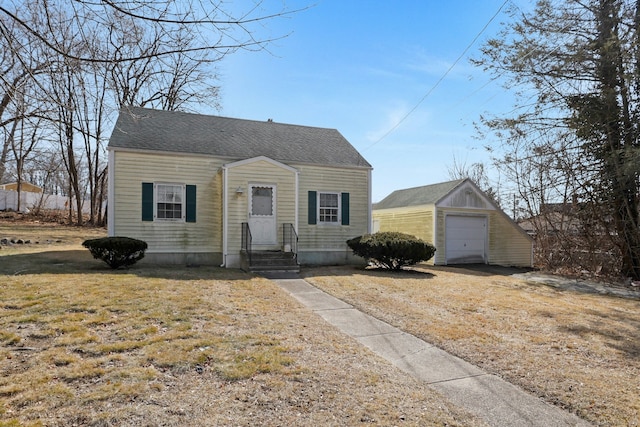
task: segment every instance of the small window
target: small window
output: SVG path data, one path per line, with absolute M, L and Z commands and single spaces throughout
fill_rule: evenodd
M 196 219 L 197 205 L 196 206 L 197 190 L 196 185 L 170 184 L 155 184 L 151 182 L 142 182 L 141 217 L 142 221 L 152 221 L 156 220 L 165 221 L 175 221 L 182 220 L 188 223 L 195 223 Z
M 273 216 L 273 187 L 262 186 L 253 186 L 251 190 L 251 216 Z
M 180 185 L 166 184 L 157 184 L 156 189 L 156 218 L 170 220 L 183 219 L 184 186 Z
M 339 219 L 340 217 L 339 212 L 340 208 L 339 203 L 340 198 L 338 193 L 322 193 L 318 193 L 319 197 L 318 210 L 318 219 L 320 223 L 331 224 L 339 224 Z

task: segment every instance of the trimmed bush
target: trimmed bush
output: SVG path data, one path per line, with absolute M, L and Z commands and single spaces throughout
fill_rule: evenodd
M 129 266 L 144 258 L 144 254 L 148 246 L 146 242 L 128 237 L 105 237 L 101 238 L 85 240 L 82 245 L 89 250 L 95 259 L 101 259 L 113 269 Z
M 347 244 L 357 256 L 364 258 L 370 263 L 383 268 L 394 270 L 399 270 L 404 266 L 413 265 L 417 263 L 431 259 L 435 253 L 436 249 L 434 246 L 414 236 L 398 232 L 379 232 L 372 234 L 368 234 L 348 240 Z

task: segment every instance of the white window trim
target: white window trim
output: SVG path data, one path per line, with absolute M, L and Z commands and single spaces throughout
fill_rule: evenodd
M 343 224 L 341 218 L 342 218 L 341 193 L 333 191 L 317 191 L 317 210 L 316 212 L 317 224 L 320 225 L 334 226 Z M 322 222 L 320 213 L 321 207 L 321 194 L 331 194 L 336 195 L 337 201 L 337 221 L 333 222 L 323 221 Z
M 153 202 L 154 216 L 154 221 L 165 222 L 186 222 L 186 184 L 167 182 L 160 182 L 158 183 L 154 183 L 154 198 Z M 159 186 L 172 186 L 181 187 L 181 218 L 159 218 L 157 210 L 159 202 L 158 189 Z

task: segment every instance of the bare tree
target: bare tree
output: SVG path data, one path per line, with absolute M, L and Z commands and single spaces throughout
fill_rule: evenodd
M 46 71 L 51 62 L 46 58 L 35 58 L 30 54 L 34 47 L 33 40 L 14 22 L 0 16 L 0 129 L 4 129 L 15 121 L 41 114 L 40 105 L 32 103 L 25 104 L 25 88 L 33 88 L 32 80 Z M 0 182 L 2 182 L 5 174 L 9 151 L 12 139 L 7 137 L 13 133 L 9 130 L 4 132 L 5 137 L 0 150 Z M 16 105 L 17 101 L 21 105 Z
M 113 93 L 118 108 L 132 105 L 170 110 L 189 109 L 196 105 L 206 104 L 218 108 L 219 89 L 215 84 L 217 76 L 212 67 L 220 58 L 211 59 L 206 52 L 189 52 L 195 41 L 194 35 L 175 36 L 177 45 L 183 47 L 180 51 L 154 58 L 153 53 L 160 50 L 163 42 L 161 37 L 155 29 L 138 26 L 117 14 L 113 18 L 115 26 L 121 27 L 123 31 L 111 31 L 103 56 L 114 58 L 107 68 L 109 85 Z M 143 57 L 136 61 L 120 61 L 124 57 L 136 57 Z
M 108 106 L 105 101 L 107 94 L 107 82 L 104 77 L 103 69 L 92 69 L 78 75 L 76 79 L 76 85 L 77 127 L 83 142 L 83 156 L 86 163 L 85 177 L 89 204 L 89 222 L 94 225 L 101 222 L 100 209 L 102 194 L 100 190 L 100 175 L 106 167 L 104 160 L 105 121 L 107 117 L 105 110 Z M 95 64 L 89 68 L 95 68 Z
M 132 55 L 122 55 L 117 61 L 128 62 L 153 57 L 168 56 L 177 53 L 209 52 L 218 59 L 239 49 L 260 50 L 265 49 L 269 43 L 286 35 L 273 36 L 257 34 L 266 22 L 305 10 L 308 6 L 293 10 L 288 9 L 284 6 L 274 10 L 268 10 L 266 2 L 258 1 L 244 8 L 219 0 L 198 0 L 194 2 L 178 2 L 170 0 L 133 0 L 128 2 L 76 0 L 69 5 L 71 12 L 65 20 L 67 27 L 80 29 L 89 23 L 107 33 L 113 24 L 110 17 L 116 13 L 126 17 L 128 21 L 140 26 L 158 28 L 162 43 L 158 50 Z M 89 52 L 70 51 L 62 37 L 52 37 L 45 27 L 56 27 L 55 17 L 47 11 L 50 8 L 54 9 L 62 4 L 49 0 L 36 0 L 36 7 L 42 9 L 44 19 L 39 26 L 23 15 L 24 3 L 20 0 L 10 0 L 0 6 L 0 14 L 13 23 L 40 40 L 50 52 L 51 56 L 61 56 L 81 62 L 110 62 L 114 59 L 94 55 Z M 186 50 L 181 40 L 183 34 L 193 34 L 197 43 L 191 44 Z
M 11 132 L 14 136 L 11 143 L 11 147 L 16 166 L 16 176 L 18 199 L 17 210 L 21 211 L 21 197 L 23 178 L 26 164 L 39 141 L 39 132 L 38 121 L 32 122 L 25 118 L 13 123 L 20 126 L 13 126 L 14 132 Z M 15 130 L 19 127 L 16 138 Z
M 204 103 L 217 107 L 219 94 L 215 64 L 227 55 L 240 49 L 265 50 L 269 42 L 282 36 L 274 37 L 266 33 L 264 24 L 271 20 L 287 16 L 298 11 L 288 9 L 283 3 L 279 8 L 269 10 L 266 3 L 259 1 L 246 8 L 219 0 L 198 0 L 194 2 L 176 2 L 172 0 L 136 0 L 125 2 L 75 0 L 71 2 L 59 0 L 36 0 L 26 3 L 20 0 L 8 0 L 0 5 L 0 44 L 7 59 L 0 66 L 0 128 L 19 119 L 13 99 L 22 95 L 32 109 L 21 113 L 29 117 L 40 117 L 42 132 L 57 135 L 51 139 L 66 173 L 62 191 L 75 201 L 69 205 L 69 222 L 76 216 L 81 225 L 83 199 L 88 196 L 91 204 L 89 222 L 100 223 L 106 182 L 105 147 L 109 129 L 118 110 L 129 105 L 144 106 L 169 110 L 195 109 Z M 7 164 L 8 138 L 4 139 L 0 160 L 0 180 Z M 35 90 L 28 94 L 18 94 L 25 82 Z M 45 168 L 39 176 L 49 176 L 50 168 Z M 3 128 L 3 136 L 11 132 Z
M 467 164 L 467 162 L 460 162 L 457 158 L 453 157 L 453 163 L 448 168 L 448 174 L 451 179 L 462 179 L 469 178 L 498 205 L 501 205 L 501 202 L 498 190 L 493 186 L 487 172 L 487 166 L 481 162 L 475 162 L 471 164 Z

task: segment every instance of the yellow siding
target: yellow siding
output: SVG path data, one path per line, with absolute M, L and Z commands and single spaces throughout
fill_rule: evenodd
M 216 250 L 222 252 L 223 219 L 223 214 L 222 210 L 223 202 L 223 182 L 222 169 L 218 168 L 214 176 L 208 193 L 211 200 L 211 210 L 213 214 L 211 217 L 211 226 L 214 231 L 211 235 L 212 245 Z
M 368 169 L 344 169 L 304 165 L 296 167 L 300 170 L 299 191 L 300 196 L 299 223 L 299 250 L 314 250 L 318 249 L 333 250 L 347 250 L 346 241 L 351 238 L 366 234 L 369 228 L 369 209 L 370 203 L 368 185 Z M 349 193 L 350 224 L 346 226 L 336 225 L 308 224 L 308 191 Z
M 498 265 L 527 267 L 531 266 L 531 261 L 532 242 L 515 224 L 499 211 L 455 208 L 456 209 L 439 208 L 437 215 L 437 225 L 438 235 L 436 247 L 438 248 L 435 259 L 435 264 L 446 264 L 445 214 L 464 214 L 487 215 L 488 236 L 487 249 L 487 260 L 488 264 Z
M 283 168 L 266 161 L 258 161 L 234 167 L 229 169 L 227 185 L 228 193 L 228 253 L 238 253 L 241 248 L 241 222 L 247 222 L 249 210 L 248 203 L 249 199 L 248 188 L 249 184 L 276 184 L 276 222 L 278 229 L 278 240 L 282 239 L 281 227 L 283 223 L 295 223 L 295 172 Z M 242 194 L 235 193 L 238 186 L 244 190 Z
M 493 212 L 489 217 L 489 264 L 512 266 L 530 267 L 532 264 L 532 241 L 507 218 L 498 212 Z
M 379 225 L 379 231 L 398 231 L 411 234 L 435 245 L 437 249 L 434 257 L 429 263 L 446 264 L 446 249 L 445 218 L 446 214 L 461 214 L 484 215 L 488 216 L 488 264 L 518 266 L 524 267 L 531 266 L 531 258 L 532 244 L 530 239 L 522 232 L 504 215 L 499 211 L 456 208 L 438 208 L 435 223 L 437 231 L 434 242 L 433 225 L 433 206 L 414 207 L 379 210 L 373 211 L 373 218 Z
M 433 227 L 433 205 L 427 205 L 423 206 L 416 206 L 379 210 L 373 211 L 373 220 L 379 224 L 379 231 L 394 231 L 409 234 L 419 238 L 428 243 L 434 244 Z M 426 263 L 433 264 L 433 258 Z
M 290 164 L 283 167 L 272 162 L 261 160 L 244 163 L 230 164 L 227 170 L 227 219 L 223 219 L 223 166 L 230 162 L 206 156 L 185 156 L 170 154 L 130 152 L 117 150 L 113 152 L 113 187 L 116 200 L 113 206 L 113 219 L 112 224 L 114 235 L 127 236 L 144 240 L 149 244 L 149 253 L 223 253 L 223 226 L 227 225 L 227 254 L 238 254 L 241 249 L 241 224 L 248 220 L 249 184 L 271 184 L 276 186 L 276 208 L 278 239 L 282 239 L 282 223 L 296 223 L 296 208 L 298 212 L 299 251 L 339 251 L 348 252 L 346 240 L 368 232 L 370 203 L 369 196 L 369 169 L 350 169 Z M 142 221 L 142 182 L 190 184 L 197 186 L 197 220 L 194 224 L 178 221 Z M 308 191 L 349 193 L 350 225 L 308 225 Z M 298 173 L 298 207 L 296 207 L 296 169 Z M 236 191 L 240 186 L 242 193 Z
M 426 206 L 412 207 L 380 210 L 373 211 L 373 218 L 379 225 L 379 231 L 393 231 L 400 232 L 412 235 L 433 244 L 433 207 Z
M 118 236 L 127 236 L 147 241 L 150 252 L 222 252 L 221 203 L 221 182 L 219 170 L 222 164 L 219 160 L 205 157 L 135 153 L 122 151 L 113 152 L 115 158 L 114 171 L 115 180 L 114 188 L 117 199 L 114 208 L 114 234 Z M 164 221 L 141 221 L 142 182 L 160 182 L 196 185 L 196 223 Z
M 446 253 L 445 220 L 445 211 L 442 209 L 436 209 L 436 240 L 435 245 L 437 249 L 433 261 L 434 264 L 446 264 Z

